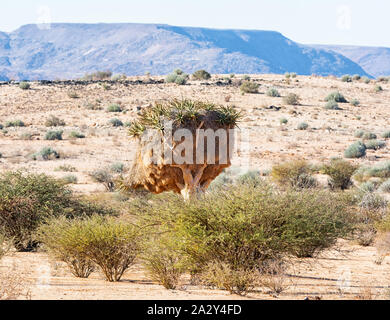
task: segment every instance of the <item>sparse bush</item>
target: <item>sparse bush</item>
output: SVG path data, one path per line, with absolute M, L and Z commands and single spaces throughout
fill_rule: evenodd
M 346 103 L 348 102 L 343 95 L 339 92 L 334 92 L 330 94 L 325 98 L 325 101 L 329 102 L 330 101 L 334 101 L 340 103 Z
M 5 126 L 6 128 L 13 127 L 24 127 L 25 125 L 23 121 L 19 120 L 13 120 L 15 121 L 10 121 L 6 122 Z
M 68 175 L 64 177 L 63 176 L 62 180 L 62 182 L 63 180 L 65 184 L 77 184 L 78 180 L 76 176 L 74 175 Z
M 349 146 L 344 152 L 344 156 L 351 159 L 354 158 L 360 158 L 365 156 L 366 154 L 366 146 L 361 142 L 359 141 Z
M 125 165 L 122 163 L 116 163 L 111 166 L 111 171 L 115 173 L 123 173 L 125 170 Z
M 378 93 L 383 91 L 383 89 L 380 85 L 376 85 L 374 89 L 374 91 Z
M 182 70 L 178 69 L 176 69 L 173 73 L 167 76 L 165 80 L 166 83 L 175 83 L 179 85 L 185 85 L 189 77 L 187 73 L 186 75 Z
M 291 74 L 287 72 L 285 74 L 285 78 L 288 79 L 292 78 L 291 77 Z
M 46 120 L 45 125 L 47 127 L 51 127 L 66 126 L 65 121 L 62 120 L 52 115 Z
M 368 77 L 364 76 L 366 77 L 362 77 L 362 81 L 366 84 L 369 84 L 371 81 Z
M 390 193 L 390 179 L 388 180 L 387 180 L 381 184 L 378 190 L 381 192 L 386 193 Z
M 341 159 L 333 159 L 330 164 L 324 165 L 323 169 L 324 173 L 330 177 L 328 180 L 328 185 L 333 189 L 338 189 L 345 190 L 354 184 L 351 179 L 353 175 L 357 169 L 357 167 L 353 165 L 348 162 Z
M 31 87 L 30 83 L 26 82 L 22 82 L 19 84 L 19 88 L 23 90 L 29 90 Z
M 356 99 L 352 99 L 350 102 L 351 105 L 356 107 L 360 105 L 360 101 Z
M 280 97 L 280 94 L 277 89 L 273 88 L 270 88 L 266 93 L 267 96 L 272 97 Z
M 382 138 L 389 139 L 390 137 L 390 131 L 387 131 L 382 134 Z
M 77 172 L 77 169 L 74 167 L 70 165 L 62 165 L 55 169 L 55 171 L 68 172 Z
M 177 250 L 180 246 L 174 238 L 165 236 L 163 236 L 159 239 L 155 240 L 149 244 L 142 256 L 143 263 L 151 278 L 164 286 L 164 288 L 171 290 L 176 289 L 180 281 L 181 277 L 187 269 L 183 256 L 184 255 Z
M 342 82 L 352 82 L 352 77 L 349 75 L 344 75 L 341 79 Z
M 251 93 L 253 94 L 258 93 L 259 85 L 256 83 L 249 81 L 244 81 L 240 87 L 241 92 L 246 93 Z
M 95 182 L 103 184 L 106 190 L 110 192 L 114 192 L 115 191 L 115 187 L 114 178 L 108 170 L 102 169 L 98 169 L 100 170 L 96 170 L 91 173 L 90 172 L 90 176 Z
M 65 186 L 61 180 L 57 180 L 42 174 L 41 175 L 31 174 L 23 174 L 20 172 L 8 172 L 0 176 L 0 229 L 8 239 L 12 240 L 17 250 L 22 251 L 30 251 L 35 249 L 38 243 L 34 233 L 38 226 L 44 222 L 47 218 L 63 216 L 69 218 L 96 213 L 106 214 L 110 212 L 102 208 L 77 199 L 72 196 L 72 192 Z
M 258 282 L 259 275 L 257 271 L 253 269 L 246 269 L 241 267 L 234 269 L 230 264 L 226 263 L 217 262 L 213 262 L 205 266 L 203 271 L 201 275 L 202 282 L 206 285 L 224 289 L 232 294 L 243 295 L 247 294 L 251 290 L 253 290 Z
M 300 100 L 299 96 L 293 93 L 291 93 L 289 94 L 283 98 L 283 102 L 288 105 L 298 105 L 300 104 Z
M 273 167 L 270 175 L 273 180 L 280 185 L 285 187 L 302 188 L 311 188 L 316 187 L 317 183 L 315 179 L 311 174 L 311 169 L 309 165 L 304 161 L 298 160 L 276 165 Z
M 361 78 L 362 77 L 358 74 L 356 74 L 351 78 L 355 81 L 359 81 Z
M 370 140 L 366 142 L 365 141 L 366 148 L 372 150 L 378 150 L 386 147 L 386 143 L 385 141 L 375 140 Z
M 341 109 L 336 101 L 328 101 L 325 106 L 325 109 L 328 110 L 341 110 Z
M 284 118 L 281 118 L 280 121 L 281 126 L 282 125 L 286 125 L 288 123 L 288 119 Z
M 68 92 L 68 97 L 72 99 L 78 99 L 79 97 L 79 95 L 75 92 Z
M 62 137 L 63 131 L 48 131 L 45 136 L 45 140 L 62 140 Z
M 356 138 L 362 138 L 365 133 L 363 130 L 357 130 L 354 135 Z
M 193 78 L 196 80 L 209 80 L 211 78 L 211 74 L 205 70 L 200 70 L 196 71 L 193 75 Z
M 75 277 L 82 278 L 88 278 L 94 270 L 94 263 L 90 260 L 87 257 L 80 247 L 80 244 L 84 236 L 82 227 L 80 221 L 73 221 L 62 218 L 58 219 L 53 219 L 40 226 L 37 232 L 37 235 L 39 239 L 44 245 L 50 256 L 66 263 L 71 272 Z
M 369 132 L 365 132 L 362 137 L 364 141 L 365 140 L 373 140 L 377 139 L 377 135 L 373 133 Z
M 113 104 L 111 105 L 107 108 L 108 113 L 109 112 L 114 113 L 119 113 L 123 111 L 121 106 L 117 104 Z
M 76 131 L 73 131 L 69 134 L 69 138 L 74 139 L 84 139 L 85 137 L 85 135 Z
M 365 193 L 368 192 L 374 192 L 376 190 L 376 186 L 373 182 L 369 181 L 362 183 L 359 187 L 360 190 Z
M 123 122 L 117 118 L 114 118 L 110 120 L 109 123 L 114 127 L 121 127 L 123 126 Z
M 57 159 L 60 158 L 60 154 L 55 150 L 50 147 L 44 147 L 38 152 L 32 155 L 32 159 L 35 160 L 44 160 L 44 161 Z
M 309 127 L 309 126 L 306 122 L 302 122 L 298 124 L 297 128 L 298 130 L 302 130 L 303 131 L 308 129 Z
M 297 74 L 296 73 L 292 73 L 290 74 L 291 78 L 296 78 L 297 76 Z
M 22 133 L 20 136 L 21 141 L 22 140 L 29 141 L 33 139 L 33 137 L 31 133 L 30 133 L 24 132 L 26 133 Z
M 67 222 L 59 227 L 47 227 L 48 240 L 52 242 L 51 246 L 57 251 L 61 250 L 65 255 L 86 261 L 90 261 L 99 266 L 107 281 L 114 282 L 119 281 L 125 272 L 133 263 L 140 250 L 140 242 L 141 238 L 140 230 L 132 224 L 109 218 L 94 216 L 89 218 Z M 45 228 L 43 232 L 45 235 Z
M 385 161 L 387 162 L 380 163 L 372 167 L 370 167 L 364 166 L 358 169 L 354 177 L 357 181 L 361 182 L 366 181 L 371 178 L 373 177 L 382 179 L 386 179 L 390 178 L 390 161 Z

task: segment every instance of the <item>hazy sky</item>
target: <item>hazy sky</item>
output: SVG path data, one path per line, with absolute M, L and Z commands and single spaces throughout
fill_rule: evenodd
M 386 0 L 233 0 L 68 0 L 64 1 L 6 0 L 1 0 L 0 23 L 0 30 L 10 32 L 25 24 L 44 22 L 82 22 L 86 23 L 107 22 L 160 23 L 183 26 L 197 26 L 201 27 L 270 30 L 278 31 L 295 41 L 303 43 L 369 45 L 390 47 L 390 21 L 389 17 L 390 7 L 390 1 Z

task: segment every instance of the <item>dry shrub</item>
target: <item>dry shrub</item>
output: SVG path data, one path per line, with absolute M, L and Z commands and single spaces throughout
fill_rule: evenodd
M 330 164 L 324 165 L 323 170 L 325 174 L 329 176 L 328 183 L 331 189 L 339 189 L 344 190 L 348 188 L 354 184 L 351 179 L 358 167 L 353 165 L 348 162 L 341 159 L 335 159 L 330 162 Z
M 272 294 L 278 295 L 288 289 L 291 284 L 288 277 L 286 273 L 286 266 L 283 260 L 277 258 L 272 260 L 264 262 L 260 269 L 261 274 L 259 280 L 260 285 L 265 288 L 269 289 Z
M 63 254 L 67 263 L 72 267 L 71 262 L 68 258 L 78 259 L 78 267 L 82 261 L 87 269 L 90 261 L 99 266 L 107 281 L 114 282 L 119 281 L 125 272 L 133 263 L 140 250 L 140 244 L 141 238 L 139 229 L 132 224 L 110 218 L 106 218 L 99 216 L 94 216 L 86 219 L 78 219 L 71 221 L 53 221 L 47 226 L 42 229 L 43 236 L 42 239 L 48 241 L 44 244 L 55 251 L 64 250 Z M 59 226 L 62 227 L 63 231 L 58 231 Z
M 237 269 L 232 269 L 231 265 L 224 263 L 214 263 L 214 262 L 207 265 L 201 275 L 202 282 L 207 285 L 213 287 L 222 288 L 230 292 L 231 294 L 244 295 L 255 288 L 258 281 L 258 272 L 253 269 L 247 269 L 243 268 Z
M 171 290 L 176 289 L 180 282 L 182 276 L 186 270 L 186 268 L 183 256 L 178 250 L 179 245 L 172 237 L 163 237 L 150 242 L 143 255 L 143 263 L 146 269 L 154 281 L 155 280 L 167 289 Z
M 78 242 L 82 237 L 83 229 L 79 223 L 75 221 L 74 222 L 61 218 L 63 219 L 53 220 L 41 226 L 38 231 L 38 236 L 51 256 L 56 259 L 65 262 L 73 275 L 80 278 L 88 278 L 94 270 L 94 265 L 91 260 L 88 259 L 78 246 Z
M 8 172 L 0 175 L 0 230 L 8 239 L 12 240 L 15 247 L 18 251 L 30 251 L 35 250 L 39 242 L 35 238 L 34 232 L 46 219 L 64 216 L 70 218 L 96 213 L 103 214 L 111 214 L 112 211 L 85 201 L 73 197 L 71 190 L 66 187 L 63 182 L 42 174 L 24 174 L 20 172 Z
M 273 166 L 271 173 L 271 178 L 277 183 L 281 186 L 287 187 L 300 188 L 312 188 L 318 185 L 315 179 L 311 174 L 312 170 L 306 161 L 301 160 L 292 161 Z

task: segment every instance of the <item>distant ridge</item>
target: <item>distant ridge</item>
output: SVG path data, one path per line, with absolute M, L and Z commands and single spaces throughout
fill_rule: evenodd
M 361 66 L 365 71 L 375 77 L 384 76 L 390 76 L 390 48 L 380 47 L 349 46 L 318 45 L 317 48 L 322 49 L 327 49 L 341 54 L 350 59 Z
M 281 33 L 270 31 L 240 30 L 222 30 L 203 28 L 179 27 L 155 24 L 71 24 L 55 23 L 47 30 L 41 29 L 36 25 L 26 25 L 11 33 L 0 32 L 0 80 L 12 79 L 33 80 L 74 79 L 82 76 L 86 73 L 98 70 L 108 70 L 129 75 L 142 75 L 148 72 L 158 75 L 166 74 L 179 67 L 188 73 L 200 69 L 205 69 L 213 73 L 276 73 L 295 72 L 302 75 L 315 74 L 325 76 L 330 75 L 357 74 L 369 76 L 357 63 L 336 52 L 299 44 L 285 37 Z

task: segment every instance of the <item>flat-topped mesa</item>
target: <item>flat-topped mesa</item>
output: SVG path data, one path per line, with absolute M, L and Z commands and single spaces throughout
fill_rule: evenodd
M 204 102 L 187 100 L 173 100 L 168 102 L 158 103 L 143 110 L 138 120 L 132 123 L 129 131 L 130 135 L 138 141 L 138 148 L 135 162 L 128 176 L 124 181 L 123 185 L 124 189 L 138 189 L 143 188 L 155 194 L 170 191 L 181 194 L 187 200 L 197 193 L 205 191 L 216 177 L 226 168 L 230 166 L 234 145 L 234 129 L 242 115 L 233 107 L 226 107 Z

